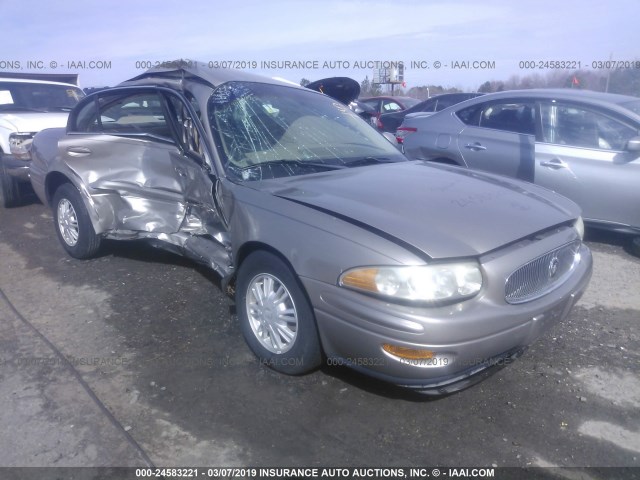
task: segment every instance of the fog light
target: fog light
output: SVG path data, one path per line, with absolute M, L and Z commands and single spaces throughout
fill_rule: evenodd
M 383 350 L 397 357 L 405 359 L 414 360 L 432 359 L 435 355 L 435 352 L 429 350 L 421 349 L 416 349 L 388 344 L 383 344 L 382 346 Z

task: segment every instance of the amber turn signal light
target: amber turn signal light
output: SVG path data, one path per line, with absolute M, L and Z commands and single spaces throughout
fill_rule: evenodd
M 386 343 L 382 345 L 383 350 L 395 356 L 406 359 L 415 360 L 431 359 L 435 356 L 435 352 L 428 350 L 420 349 L 416 349 L 405 347 L 397 346 Z

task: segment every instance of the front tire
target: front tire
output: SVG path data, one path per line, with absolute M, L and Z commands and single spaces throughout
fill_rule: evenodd
M 322 358 L 320 345 L 313 310 L 296 276 L 280 258 L 268 252 L 258 251 L 249 255 L 240 267 L 236 285 L 236 307 L 243 335 L 248 345 L 261 362 L 279 372 L 291 375 L 303 374 L 315 369 L 320 365 Z
M 95 232 L 85 205 L 79 192 L 72 184 L 66 183 L 59 187 L 54 195 L 52 204 L 57 235 L 62 245 L 69 255 L 78 259 L 85 259 L 93 257 L 99 249 L 101 239 Z
M 19 206 L 21 202 L 20 186 L 17 180 L 8 174 L 4 165 L 4 163 L 0 158 L 0 206 L 7 208 Z

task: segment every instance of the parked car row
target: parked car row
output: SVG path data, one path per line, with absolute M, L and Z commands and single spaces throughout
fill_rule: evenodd
M 573 201 L 539 186 L 506 177 L 422 161 L 409 161 L 399 150 L 342 102 L 323 94 L 282 81 L 224 69 L 201 69 L 193 62 L 177 62 L 172 66 L 152 69 L 113 88 L 98 91 L 81 100 L 69 116 L 66 127 L 42 130 L 31 143 L 30 181 L 39 199 L 52 209 L 57 237 L 69 256 L 82 259 L 96 255 L 104 239 L 127 240 L 139 239 L 202 263 L 219 274 L 223 288 L 233 285 L 238 318 L 247 346 L 267 365 L 288 375 L 309 372 L 328 359 L 389 382 L 429 394 L 447 394 L 469 386 L 507 364 L 550 327 L 564 319 L 587 287 L 592 271 L 592 255 L 582 240 L 584 229 L 579 207 Z
M 573 200 L 582 207 L 585 222 L 588 226 L 640 235 L 640 99 L 635 97 L 569 89 L 534 89 L 490 94 L 466 101 L 429 116 L 407 115 L 398 132 L 403 138 L 403 150 L 409 158 L 451 164 L 521 179 L 553 190 Z

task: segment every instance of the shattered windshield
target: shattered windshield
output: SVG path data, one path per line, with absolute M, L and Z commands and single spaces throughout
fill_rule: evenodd
M 85 96 L 82 90 L 72 86 L 31 82 L 8 82 L 2 81 L 0 84 L 0 112 L 5 111 L 37 111 L 41 112 L 54 111 L 69 111 Z
M 229 175 L 242 180 L 254 180 L 308 174 L 335 169 L 407 160 L 404 156 L 387 140 L 356 115 L 346 106 L 331 98 L 308 91 L 285 86 L 247 82 L 229 82 L 216 89 L 210 98 L 208 108 L 209 121 L 222 156 L 225 169 Z

